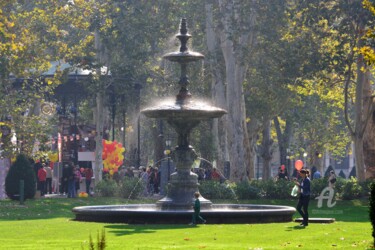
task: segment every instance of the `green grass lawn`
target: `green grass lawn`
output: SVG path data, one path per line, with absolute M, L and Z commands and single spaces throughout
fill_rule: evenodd
M 0 249 L 89 249 L 89 239 L 91 234 L 93 242 L 97 243 L 97 234 L 105 230 L 107 249 L 264 249 L 371 249 L 373 242 L 371 234 L 372 228 L 369 221 L 368 200 L 340 201 L 332 208 L 323 207 L 317 209 L 317 204 L 314 200 L 310 204 L 310 217 L 322 217 L 335 218 L 337 222 L 330 224 L 311 224 L 304 229 L 297 226 L 296 222 L 283 223 L 255 224 L 199 225 L 195 227 L 187 225 L 137 225 L 77 222 L 73 220 L 74 216 L 71 211 L 74 206 L 105 204 L 124 204 L 124 200 L 113 198 L 90 198 L 62 199 L 49 199 L 27 200 L 23 207 L 17 202 L 6 200 L 0 201 Z M 277 204 L 295 206 L 296 200 L 258 200 L 254 201 L 242 201 L 241 203 Z M 228 203 L 228 201 L 213 201 L 217 203 Z M 154 201 L 141 201 L 146 203 L 153 203 Z M 137 203 L 142 202 L 140 201 L 131 201 Z M 294 217 L 299 217 L 297 213 Z

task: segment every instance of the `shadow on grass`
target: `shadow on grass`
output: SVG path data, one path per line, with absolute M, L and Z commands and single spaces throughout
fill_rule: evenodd
M 297 225 L 295 226 L 286 227 L 286 231 L 303 230 L 308 228 L 309 227 L 299 226 L 301 225 Z
M 134 234 L 145 234 L 154 233 L 161 230 L 173 230 L 180 229 L 193 228 L 192 226 L 186 225 L 178 224 L 180 225 L 167 224 L 169 225 L 131 225 L 125 224 L 123 225 L 117 224 L 115 225 L 108 225 L 103 227 L 108 230 L 106 231 L 118 236 L 122 236 Z

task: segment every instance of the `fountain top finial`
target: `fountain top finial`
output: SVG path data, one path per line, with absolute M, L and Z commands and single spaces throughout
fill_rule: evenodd
M 178 52 L 174 52 L 168 53 L 162 57 L 170 61 L 181 63 L 183 64 L 200 60 L 204 58 L 205 57 L 201 54 L 197 52 L 190 51 L 187 46 L 188 41 L 191 36 L 188 32 L 186 18 L 182 18 L 180 24 L 180 32 L 176 36 L 180 41 L 181 44 Z
M 188 32 L 186 18 L 182 18 L 181 20 L 180 27 L 180 33 L 175 36 L 181 41 L 180 52 L 184 53 L 187 52 L 188 52 L 187 42 L 191 36 Z
M 186 35 L 188 31 L 187 26 L 186 18 L 182 18 L 181 20 L 180 27 L 180 34 L 182 34 Z

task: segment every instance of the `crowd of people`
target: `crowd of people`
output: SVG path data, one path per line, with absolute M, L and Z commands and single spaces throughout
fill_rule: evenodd
M 59 192 L 63 194 L 67 194 L 67 198 L 74 198 L 78 195 L 80 188 L 81 184 L 85 179 L 85 192 L 89 195 L 91 195 L 91 181 L 93 176 L 93 172 L 92 167 L 82 168 L 78 165 L 74 165 L 71 161 L 70 163 L 64 163 L 62 171 L 61 184 Z
M 84 168 L 80 168 L 80 166 L 73 163 L 65 163 L 62 167 L 62 175 L 60 179 L 55 183 L 53 183 L 54 173 L 54 168 L 53 164 L 47 161 L 43 162 L 39 161 L 34 164 L 34 169 L 37 179 L 37 189 L 40 193 L 40 196 L 43 197 L 47 194 L 60 194 L 67 195 L 68 198 L 73 198 L 77 196 L 80 189 L 81 183 L 85 180 L 86 187 L 85 192 L 90 195 L 92 193 L 90 189 L 91 182 L 93 175 L 93 171 L 91 167 Z
M 192 172 L 196 173 L 198 176 L 198 181 L 211 180 L 220 181 L 218 182 L 223 183 L 226 179 L 224 175 L 215 167 L 209 167 L 205 168 L 196 168 L 192 169 Z
M 126 177 L 131 178 L 139 178 L 144 187 L 143 196 L 152 196 L 155 194 L 159 194 L 160 190 L 161 178 L 161 173 L 159 168 L 155 166 L 151 166 L 146 167 L 142 166 L 137 169 L 134 167 L 129 167 L 121 166 L 113 175 L 112 179 L 119 183 Z M 214 166 L 210 168 L 196 168 L 192 169 L 192 172 L 196 173 L 198 177 L 198 181 L 211 180 L 215 180 L 223 183 L 226 179 Z M 104 173 L 104 174 L 108 176 L 108 173 Z

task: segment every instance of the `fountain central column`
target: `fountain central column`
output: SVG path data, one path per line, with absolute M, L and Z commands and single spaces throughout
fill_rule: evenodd
M 189 137 L 191 129 L 198 125 L 200 121 L 196 120 L 192 121 L 170 119 L 166 121 L 176 130 L 178 137 L 178 145 L 172 152 L 171 156 L 176 166 L 176 172 L 171 175 L 168 185 L 168 192 L 166 197 L 158 201 L 157 205 L 165 209 L 173 209 L 178 208 L 189 209 L 194 201 L 194 193 L 199 191 L 198 186 L 199 186 L 197 173 L 196 174 L 191 171 L 194 162 L 197 158 L 197 155 L 193 147 L 189 145 Z M 201 196 L 200 200 L 202 208 L 210 209 L 212 203 Z
M 164 58 L 170 61 L 179 63 L 181 68 L 181 74 L 179 82 L 180 88 L 179 92 L 176 96 L 175 103 L 171 104 L 161 105 L 156 107 L 144 109 L 142 113 L 151 118 L 165 119 L 175 130 L 178 136 L 178 145 L 172 152 L 171 156 L 176 166 L 176 172 L 171 175 L 168 185 L 168 189 L 167 196 L 157 202 L 158 206 L 164 209 L 190 209 L 194 200 L 194 193 L 198 191 L 198 176 L 191 171 L 193 164 L 197 157 L 195 150 L 190 146 L 189 141 L 191 130 L 199 124 L 202 120 L 221 117 L 227 111 L 206 104 L 204 105 L 195 103 L 188 89 L 189 79 L 187 75 L 187 69 L 188 63 L 200 60 L 204 58 L 202 54 L 190 51 L 187 46 L 187 42 L 191 36 L 188 32 L 186 23 L 186 19 L 182 19 L 180 26 L 180 33 L 176 35 L 181 44 L 179 51 L 166 54 Z M 204 198 L 200 196 L 202 210 L 211 208 L 212 203 Z

